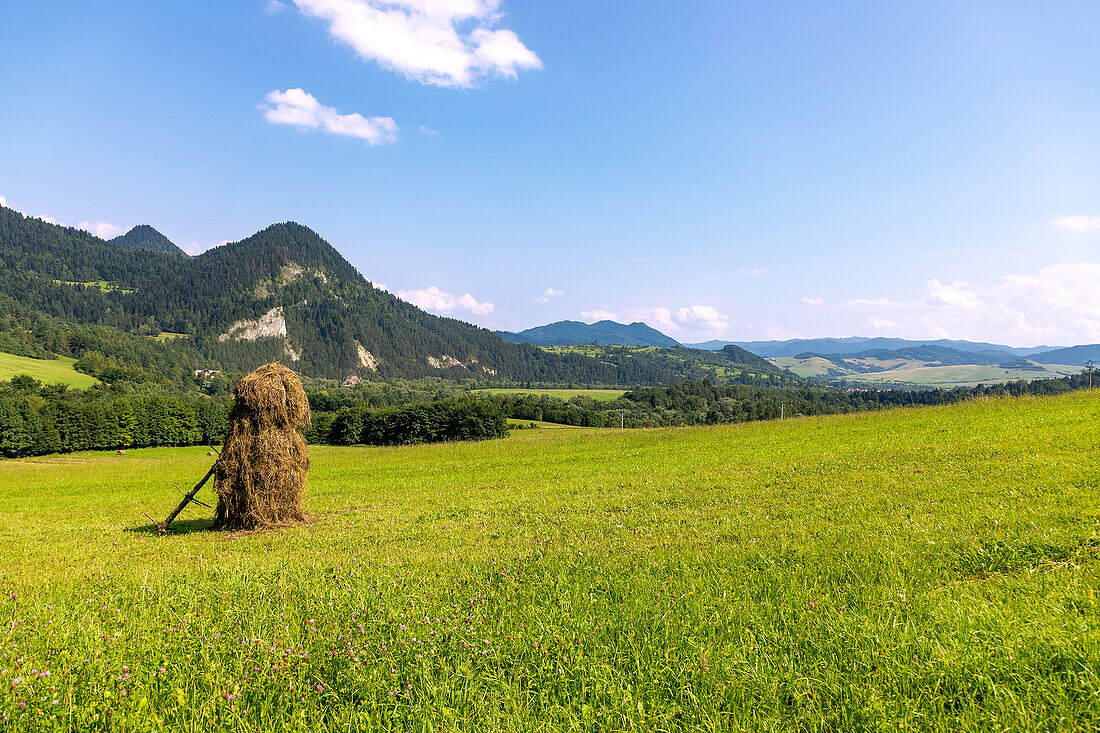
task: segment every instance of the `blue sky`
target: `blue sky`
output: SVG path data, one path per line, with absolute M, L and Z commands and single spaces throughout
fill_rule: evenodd
M 149 222 L 191 252 L 244 237 L 272 222 L 295 220 L 320 232 L 371 280 L 434 312 L 496 328 L 519 329 L 560 319 L 644 320 L 683 341 L 862 335 L 969 338 L 1021 345 L 1100 342 L 1100 6 L 1093 2 L 761 3 L 551 2 L 472 0 L 308 0 L 168 3 L 15 1 L 0 6 L 0 198 L 15 209 L 107 234 Z

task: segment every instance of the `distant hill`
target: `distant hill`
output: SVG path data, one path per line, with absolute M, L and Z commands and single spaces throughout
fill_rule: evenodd
M 925 345 L 908 347 L 897 349 L 870 349 L 848 354 L 825 354 L 806 352 L 794 356 L 804 359 L 819 356 L 842 366 L 852 366 L 862 361 L 879 361 L 902 360 L 922 362 L 927 365 L 944 366 L 1000 364 L 1017 360 L 1019 357 L 1005 350 L 990 349 L 967 352 L 959 349 L 942 346 Z
M 1084 366 L 1087 361 L 1100 362 L 1100 344 L 1091 344 L 1055 349 L 1032 355 L 1028 357 L 1033 361 L 1044 364 L 1059 364 L 1075 366 Z
M 851 353 L 827 354 L 804 352 L 788 357 L 769 357 L 770 361 L 801 376 L 846 384 L 878 387 L 896 385 L 927 387 L 971 386 L 975 384 L 1062 377 L 1080 372 L 1069 359 L 1087 357 L 1089 353 L 1067 354 L 1068 349 L 1059 350 L 1047 363 L 1039 363 L 1037 355 L 1017 356 L 1006 349 L 984 349 L 969 351 L 944 346 L 926 345 L 892 349 L 868 349 Z
M 872 350 L 892 350 L 928 346 L 949 348 L 968 353 L 1002 351 L 1017 357 L 1048 351 L 1051 347 L 1043 346 L 1021 348 L 983 342 L 944 339 L 936 340 L 915 340 L 881 337 L 846 337 L 841 338 L 793 339 L 782 341 L 757 341 L 743 342 L 713 341 L 697 344 L 683 344 L 690 348 L 715 350 L 732 343 L 760 356 L 769 357 L 793 357 L 803 353 L 826 355 L 852 354 Z
M 151 226 L 143 224 L 134 227 L 126 233 L 110 240 L 111 244 L 132 250 L 145 250 L 187 256 L 186 253 L 164 235 Z
M 577 321 L 561 321 L 542 326 L 535 327 L 519 332 L 498 332 L 505 341 L 516 343 L 526 343 L 545 346 L 579 345 L 588 344 L 634 346 L 654 346 L 675 347 L 680 345 L 677 341 L 641 322 L 622 324 L 608 320 L 603 320 L 593 324 L 589 324 Z

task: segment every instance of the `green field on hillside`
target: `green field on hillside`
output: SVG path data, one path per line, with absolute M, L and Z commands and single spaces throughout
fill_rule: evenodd
M 871 383 L 904 383 L 934 387 L 974 386 L 981 383 L 989 384 L 1023 379 L 1027 380 L 1047 378 L 1056 378 L 1073 374 L 1080 374 L 1082 367 L 1055 365 L 1043 365 L 1043 369 L 1039 370 L 1004 368 L 994 365 L 960 365 L 958 366 L 929 366 L 895 369 L 877 373 L 859 374 L 857 379 Z
M 627 390 L 603 389 L 550 389 L 528 388 L 487 388 L 476 391 L 485 394 L 521 394 L 544 395 L 555 397 L 567 400 L 577 396 L 586 396 L 598 401 L 612 401 L 624 395 Z
M 192 506 L 169 538 L 155 536 L 142 512 L 162 518 L 211 463 L 205 449 L 154 449 L 0 461 L 0 710 L 8 730 L 772 730 L 1096 730 L 1100 725 L 1100 460 L 1096 435 L 1100 392 L 1057 397 L 984 400 L 948 407 L 703 428 L 625 431 L 527 430 L 498 441 L 387 448 L 314 447 L 307 506 L 314 521 L 285 530 L 229 535 L 209 531 L 211 510 Z
M 99 381 L 93 377 L 76 371 L 73 366 L 77 360 L 66 357 L 60 357 L 56 360 L 36 359 L 0 352 L 0 381 L 6 381 L 19 374 L 28 375 L 48 384 L 65 384 L 73 388 L 82 389 L 92 386 Z
M 930 366 L 920 361 L 899 359 L 860 359 L 861 362 L 883 367 L 886 371 L 876 372 L 861 372 L 838 365 L 827 359 L 815 356 L 806 358 L 788 357 L 779 357 L 768 359 L 773 363 L 803 377 L 843 378 L 848 381 L 882 385 L 901 384 L 930 387 L 972 387 L 978 384 L 990 384 L 1010 381 L 1054 378 L 1081 373 L 1083 368 L 1069 365 L 1035 365 L 1036 369 L 1003 368 L 996 365 L 968 365 Z
M 540 429 L 566 429 L 575 430 L 584 429 L 576 426 L 533 420 L 525 420 L 514 418 L 508 418 L 507 421 L 510 427 L 524 428 L 524 429 L 533 427 Z M 592 430 L 596 430 L 594 427 Z
M 101 291 L 106 293 L 118 291 L 124 294 L 129 294 L 134 292 L 134 290 L 122 288 L 115 284 L 104 280 L 99 280 L 84 282 L 53 280 L 54 283 L 73 286 L 88 287 L 93 287 Z

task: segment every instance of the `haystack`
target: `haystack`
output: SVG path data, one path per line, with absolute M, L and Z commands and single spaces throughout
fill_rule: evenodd
M 230 426 L 221 455 L 214 468 L 215 490 L 219 497 L 214 527 L 228 530 L 251 529 L 292 523 L 306 519 L 302 501 L 310 461 L 305 440 L 300 431 L 310 424 L 310 412 L 307 397 L 297 374 L 281 364 L 273 363 L 259 368 L 241 378 L 234 388 L 235 403 L 230 419 Z

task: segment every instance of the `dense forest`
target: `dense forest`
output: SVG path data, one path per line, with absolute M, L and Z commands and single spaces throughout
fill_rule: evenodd
M 221 445 L 228 427 L 231 398 L 226 394 L 212 396 L 156 387 L 113 386 L 79 391 L 55 385 L 45 385 L 27 376 L 17 376 L 9 382 L 0 382 L 0 456 L 15 457 L 79 451 L 164 446 Z M 426 389 L 400 388 L 362 391 L 357 400 L 332 399 L 324 393 L 310 395 L 312 405 L 338 408 L 336 413 L 317 409 L 311 426 L 303 432 L 311 443 L 391 445 L 454 440 L 476 440 L 506 436 L 507 422 L 499 404 L 457 393 L 446 397 Z
M 185 336 L 145 351 L 144 359 L 159 360 L 152 353 L 168 354 L 180 369 L 246 370 L 277 359 L 308 376 L 338 379 L 444 376 L 451 379 L 609 385 L 670 384 L 692 375 L 669 371 L 669 362 L 644 351 L 609 352 L 596 359 L 582 352 L 553 352 L 527 344 L 508 343 L 492 332 L 454 319 L 433 316 L 371 285 L 338 252 L 311 230 L 294 223 L 276 224 L 244 240 L 218 247 L 194 258 L 142 249 L 125 249 L 74 228 L 59 227 L 0 206 L 0 307 L 5 315 L 0 327 L 0 345 L 17 353 L 39 356 L 57 353 L 83 358 L 79 339 L 66 348 L 55 337 L 52 349 L 44 345 L 37 332 L 87 326 L 109 327 L 120 334 L 153 337 L 164 332 Z M 727 383 L 737 383 L 744 372 L 782 374 L 772 365 L 732 346 L 725 359 L 740 366 L 713 377 Z M 267 314 L 274 320 L 271 332 L 239 338 L 248 328 L 233 328 Z

